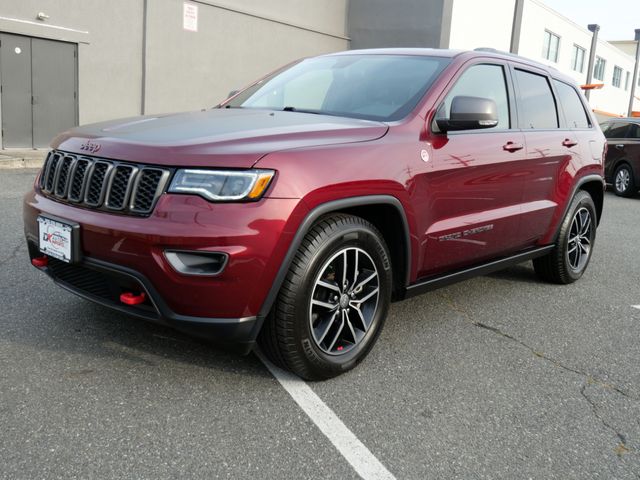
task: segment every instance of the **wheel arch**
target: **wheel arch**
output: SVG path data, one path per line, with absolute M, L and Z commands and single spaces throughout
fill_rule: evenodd
M 294 257 L 304 238 L 318 219 L 329 214 L 338 213 L 345 213 L 359 216 L 370 222 L 380 230 L 390 250 L 391 260 L 394 267 L 394 293 L 401 296 L 408 283 L 411 265 L 411 240 L 408 222 L 403 206 L 397 198 L 389 195 L 369 195 L 345 198 L 320 204 L 311 210 L 300 224 L 275 277 L 258 315 L 257 330 L 261 328 L 264 320 L 269 314 Z
M 586 191 L 591 196 L 596 208 L 597 224 L 599 225 L 602 216 L 604 199 L 604 184 L 601 178 L 595 175 L 593 179 L 585 178 L 584 182 L 579 183 L 578 189 L 574 192 L 574 196 L 577 191 L 582 190 Z

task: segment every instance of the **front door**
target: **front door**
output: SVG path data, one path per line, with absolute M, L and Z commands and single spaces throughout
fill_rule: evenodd
M 77 125 L 76 62 L 77 48 L 75 44 L 9 34 L 0 34 L 0 74 L 2 118 L 2 132 L 3 148 L 35 148 L 48 146 L 53 137 L 59 133 Z
M 514 126 L 513 95 L 510 78 L 506 65 L 481 63 L 468 67 L 456 81 L 438 110 L 438 114 L 447 116 L 453 97 L 460 95 L 493 99 L 498 107 L 498 126 L 489 129 L 452 132 L 435 136 L 432 145 L 432 171 L 428 173 L 427 187 L 431 204 L 422 212 L 425 229 L 422 239 L 423 255 L 419 277 L 424 277 L 447 270 L 475 264 L 499 255 L 504 255 L 522 246 L 520 232 L 520 205 L 522 201 L 525 149 L 523 133 Z

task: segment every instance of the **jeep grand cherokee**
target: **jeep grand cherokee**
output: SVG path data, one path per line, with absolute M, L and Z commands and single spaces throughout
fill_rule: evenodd
M 539 277 L 563 285 L 581 278 L 591 257 L 602 208 L 604 137 L 573 81 L 556 71 L 516 56 L 487 51 L 466 52 L 425 49 L 348 51 L 305 59 L 260 80 L 211 110 L 140 117 L 79 127 L 57 137 L 32 191 L 25 196 L 24 221 L 31 261 L 63 288 L 106 306 L 249 351 L 258 341 L 271 359 L 306 379 L 329 378 L 353 367 L 366 356 L 380 334 L 390 302 L 531 259 Z

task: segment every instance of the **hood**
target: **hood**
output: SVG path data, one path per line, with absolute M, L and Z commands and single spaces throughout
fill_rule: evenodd
M 53 148 L 75 153 L 112 159 L 172 166 L 203 166 L 249 168 L 267 153 L 282 150 L 326 145 L 369 141 L 382 137 L 388 131 L 388 125 L 379 122 L 297 112 L 248 109 L 212 109 L 204 111 L 155 116 L 144 116 L 93 124 L 75 128 L 58 136 L 52 144 Z

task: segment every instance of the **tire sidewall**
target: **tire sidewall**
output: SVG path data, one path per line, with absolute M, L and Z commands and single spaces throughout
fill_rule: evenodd
M 380 333 L 388 312 L 391 293 L 391 266 L 388 253 L 385 246 L 378 237 L 378 233 L 364 225 L 351 225 L 343 227 L 325 239 L 318 247 L 311 260 L 306 266 L 295 304 L 295 316 L 294 333 L 297 345 L 304 357 L 311 363 L 314 370 L 325 371 L 332 371 L 338 373 L 351 369 L 364 358 L 375 342 Z M 320 349 L 313 338 L 309 317 L 309 307 L 316 279 L 324 265 L 337 251 L 348 247 L 357 247 L 365 251 L 372 259 L 378 271 L 379 281 L 379 295 L 377 309 L 371 324 L 365 336 L 360 343 L 343 355 L 329 355 Z

